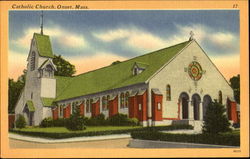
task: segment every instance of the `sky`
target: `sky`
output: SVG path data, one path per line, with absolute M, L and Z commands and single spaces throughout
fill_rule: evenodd
M 86 10 L 82 11 L 44 11 L 44 28 L 43 33 L 50 36 L 54 54 L 62 56 L 76 66 L 76 75 L 85 72 L 109 65 L 113 62 L 118 60 L 122 61 L 176 44 L 189 40 L 191 30 L 196 40 L 227 80 L 240 73 L 239 23 L 239 11 L 235 10 Z M 27 57 L 29 52 L 31 40 L 34 32 L 40 33 L 40 19 L 41 11 L 9 11 L 9 78 L 17 79 L 20 76 L 27 65 Z

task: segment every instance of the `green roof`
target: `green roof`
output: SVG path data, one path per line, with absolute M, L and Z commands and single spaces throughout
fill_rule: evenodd
M 166 48 L 150 53 L 140 56 L 122 62 L 85 73 L 79 75 L 74 77 L 69 78 L 57 77 L 57 90 L 57 96 L 56 101 L 72 98 L 84 95 L 91 94 L 107 90 L 118 88 L 135 84 L 144 83 L 158 70 L 171 59 L 191 41 L 187 41 L 182 43 Z M 134 65 L 136 61 L 137 64 L 143 64 L 147 66 L 145 70 L 141 73 L 137 75 L 133 75 L 131 69 Z
M 43 105 L 44 106 L 53 106 L 54 98 L 41 98 Z
M 27 104 L 28 108 L 28 109 L 30 112 L 34 112 L 35 110 L 35 109 L 34 105 L 32 101 L 28 100 L 26 104 Z
M 49 36 L 45 35 L 37 34 L 39 33 L 34 33 L 34 37 L 36 41 L 38 50 L 40 56 L 47 57 L 55 58 L 54 57 L 52 49 L 50 40 Z

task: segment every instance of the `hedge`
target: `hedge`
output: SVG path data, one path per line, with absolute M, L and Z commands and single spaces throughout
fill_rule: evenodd
M 218 134 L 214 135 L 208 134 L 173 134 L 160 132 L 156 130 L 152 130 L 154 131 L 135 131 L 131 133 L 131 137 L 135 139 L 152 140 L 169 141 L 176 142 L 195 143 L 210 144 L 219 145 L 238 146 L 240 145 L 240 135 L 236 134 Z
M 132 132 L 143 131 L 151 131 L 164 130 L 168 130 L 187 129 L 191 129 L 194 127 L 187 125 L 173 125 L 169 126 L 165 126 L 149 127 L 138 128 L 121 130 L 110 130 L 102 131 L 84 132 L 75 132 L 73 131 L 68 133 L 52 132 L 54 133 L 42 132 L 32 132 L 20 130 L 16 130 L 14 129 L 9 131 L 11 132 L 20 134 L 25 135 L 32 136 L 49 138 L 56 139 L 69 138 L 73 137 L 90 136 L 110 135 L 113 134 L 127 134 Z

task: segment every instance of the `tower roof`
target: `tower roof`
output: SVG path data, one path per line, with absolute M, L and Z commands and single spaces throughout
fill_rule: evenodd
M 48 35 L 43 35 L 36 33 L 34 33 L 34 37 L 36 42 L 39 55 L 43 57 L 47 57 L 54 58 L 54 57 L 51 45 L 50 39 Z

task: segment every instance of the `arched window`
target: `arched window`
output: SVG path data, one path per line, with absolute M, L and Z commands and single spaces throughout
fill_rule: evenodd
M 124 108 L 124 93 L 121 93 L 120 98 L 120 104 L 121 108 Z
M 128 108 L 129 102 L 129 92 L 126 92 L 125 97 L 125 107 Z
M 138 71 L 136 67 L 134 69 L 134 75 L 137 75 L 138 73 Z
M 109 104 L 110 96 L 108 94 L 107 99 L 106 109 L 109 109 Z
M 219 94 L 218 99 L 220 104 L 222 104 L 222 91 L 219 91 Z
M 104 95 L 102 98 L 102 110 L 105 110 L 106 101 L 106 97 Z
M 171 89 L 170 85 L 167 85 L 166 88 L 166 100 L 169 101 L 171 100 Z
M 59 116 L 59 117 L 63 117 L 63 109 L 65 105 L 60 105 Z
M 53 69 L 51 65 L 47 65 L 45 69 L 45 77 L 53 77 Z
M 30 65 L 30 69 L 32 72 L 35 68 L 35 52 L 33 51 L 31 55 Z
M 90 99 L 90 105 L 89 103 L 90 107 L 89 105 L 90 109 L 90 112 L 92 112 L 92 107 L 93 99 Z
M 90 111 L 89 104 L 90 102 L 88 98 L 86 101 L 86 112 L 89 113 Z

